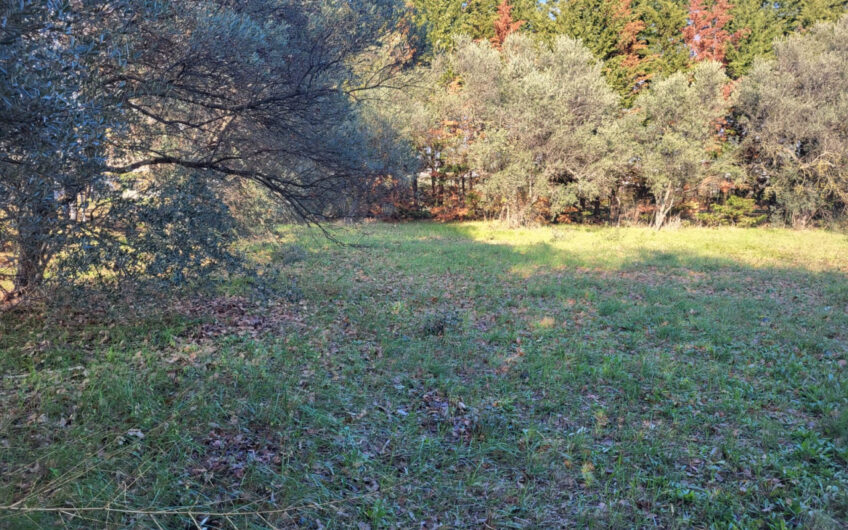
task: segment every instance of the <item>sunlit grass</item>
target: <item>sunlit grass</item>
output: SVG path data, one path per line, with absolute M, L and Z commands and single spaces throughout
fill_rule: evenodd
M 813 526 L 837 528 L 848 514 L 848 262 L 848 239 L 843 233 L 776 230 L 553 227 L 512 230 L 488 223 L 416 224 L 330 227 L 341 246 L 300 227 L 280 227 L 276 237 L 243 244 L 258 263 L 279 265 L 282 288 L 258 301 L 227 297 L 195 303 L 180 311 L 176 302 L 138 321 L 112 316 L 3 316 L 0 339 L 6 376 L 0 389 L 0 505 L 157 508 L 164 527 L 191 526 L 193 516 L 219 526 L 430 527 L 700 527 Z M 0 527 L 156 525 L 150 515 L 93 510 L 79 520 L 55 513 L 0 511 Z M 236 281 L 229 292 L 245 291 Z

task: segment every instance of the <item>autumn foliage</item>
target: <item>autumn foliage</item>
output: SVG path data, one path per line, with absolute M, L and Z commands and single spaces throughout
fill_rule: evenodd
M 619 65 L 627 77 L 629 85 L 635 94 L 652 76 L 650 64 L 657 56 L 647 53 L 647 45 L 639 34 L 646 29 L 646 23 L 635 15 L 631 7 L 631 0 L 620 0 L 616 14 L 616 20 L 625 22 L 620 32 L 616 47 L 621 57 Z
M 714 60 L 720 62 L 726 62 L 727 45 L 736 42 L 746 34 L 744 29 L 730 34 L 725 28 L 732 19 L 730 12 L 733 6 L 726 0 L 716 0 L 712 6 L 707 6 L 703 0 L 691 0 L 689 6 L 689 14 L 690 24 L 683 29 L 683 40 L 689 47 L 695 61 Z
M 495 36 L 491 38 L 492 45 L 497 49 L 501 49 L 507 37 L 512 33 L 518 30 L 524 23 L 524 21 L 514 21 L 511 14 L 512 7 L 507 0 L 503 0 L 498 7 L 498 16 L 494 23 Z

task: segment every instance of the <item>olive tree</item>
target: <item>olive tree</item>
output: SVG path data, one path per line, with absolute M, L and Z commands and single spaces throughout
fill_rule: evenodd
M 105 102 L 97 96 L 92 64 L 99 55 L 108 52 L 98 39 L 84 38 L 80 35 L 94 27 L 94 18 L 102 11 L 89 3 L 76 9 L 58 2 L 3 2 L 0 14 L 0 72 L 0 223 L 0 288 L 4 298 L 16 297 L 42 282 L 48 264 L 63 251 L 82 244 L 82 228 L 101 222 L 90 202 L 99 194 L 111 195 L 112 189 L 102 173 L 107 129 L 116 125 L 111 114 L 104 111 Z
M 4 2 L 0 16 L 2 35 L 0 96 L 0 253 L 11 257 L 1 266 L 7 297 L 16 297 L 42 282 L 51 265 L 55 277 L 92 272 L 131 272 L 177 278 L 224 258 L 233 221 L 220 193 L 234 181 L 257 183 L 279 200 L 293 219 L 317 221 L 350 211 L 376 175 L 391 171 L 399 156 L 386 147 L 390 130 L 372 134 L 362 97 L 387 84 L 410 55 L 402 39 L 387 50 L 382 38 L 394 32 L 403 9 L 393 0 L 255 0 L 247 3 L 222 0 L 136 0 L 48 2 Z
M 380 42 L 402 10 L 394 0 L 366 1 L 266 0 L 238 3 L 223 1 L 188 2 L 176 0 L 155 17 L 138 16 L 135 21 L 145 41 L 134 57 L 105 75 L 108 89 L 126 94 L 122 102 L 138 118 L 127 134 L 115 139 L 116 146 L 128 156 L 115 170 L 124 172 L 151 166 L 177 166 L 221 177 L 235 177 L 257 181 L 285 202 L 293 214 L 302 219 L 319 220 L 334 214 L 355 191 L 368 185 L 370 177 L 389 170 L 386 159 L 374 155 L 372 136 L 362 122 L 357 98 L 384 85 L 392 76 L 403 55 L 379 54 Z
M 543 212 L 554 217 L 579 198 L 598 194 L 598 163 L 605 153 L 598 131 L 614 117 L 619 105 L 618 97 L 605 82 L 600 65 L 579 41 L 561 36 L 550 46 L 536 42 L 527 36 L 511 34 L 500 52 L 487 43 L 461 41 L 450 64 L 462 83 L 462 111 L 468 114 L 482 132 L 472 148 L 472 162 L 484 176 L 483 189 L 492 206 L 512 223 L 526 223 Z
M 700 62 L 687 72 L 679 72 L 655 83 L 635 100 L 634 110 L 623 117 L 623 125 L 620 129 L 622 140 L 628 142 L 632 158 L 655 200 L 654 227 L 663 227 L 670 211 L 691 193 L 695 192 L 700 181 L 712 172 L 725 170 L 715 151 L 717 123 L 728 111 L 731 102 L 722 92 L 728 81 L 721 65 L 715 62 Z
M 795 226 L 804 226 L 819 215 L 842 212 L 848 204 L 848 74 L 848 15 L 837 22 L 819 24 L 806 34 L 794 35 L 775 44 L 775 59 L 757 63 L 740 87 L 739 113 L 744 134 L 743 157 L 752 180 L 759 182 L 777 206 L 781 215 Z

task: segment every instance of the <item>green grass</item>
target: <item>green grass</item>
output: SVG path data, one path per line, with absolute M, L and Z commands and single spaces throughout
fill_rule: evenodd
M 237 296 L 245 282 L 232 281 L 230 295 L 133 317 L 113 315 L 3 315 L 0 336 L 0 506 L 0 528 L 107 527 L 166 528 L 369 527 L 557 528 L 562 527 L 840 528 L 848 518 L 848 242 L 845 234 L 758 229 L 672 230 L 555 227 L 512 231 L 481 223 L 446 225 L 422 223 L 401 225 L 371 224 L 335 232 L 345 247 L 300 229 L 281 229 L 278 239 L 245 243 L 258 262 L 278 264 L 280 289 L 258 302 Z

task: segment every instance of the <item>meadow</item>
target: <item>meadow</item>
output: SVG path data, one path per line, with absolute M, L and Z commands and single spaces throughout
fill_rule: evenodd
M 844 528 L 848 507 L 848 236 L 837 232 L 758 229 L 551 227 L 510 230 L 495 224 L 372 224 L 329 228 L 339 243 L 302 227 L 280 227 L 273 237 L 243 242 L 252 260 L 271 271 L 265 291 L 233 278 L 218 293 L 178 293 L 151 309 L 71 310 L 58 314 L 11 311 L 0 316 L 0 528 L 623 528 Z

